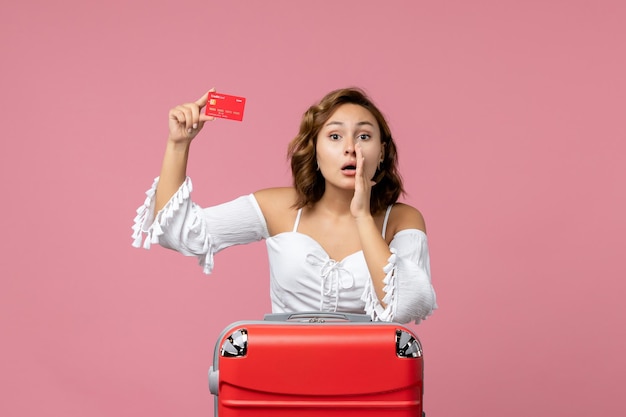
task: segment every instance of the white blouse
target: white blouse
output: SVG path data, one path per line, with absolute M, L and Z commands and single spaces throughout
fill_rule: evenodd
M 313 237 L 297 232 L 300 215 L 299 211 L 293 230 L 269 237 L 264 216 L 254 196 L 250 194 L 217 206 L 201 208 L 191 200 L 192 182 L 188 177 L 169 202 L 154 216 L 154 196 L 158 182 L 156 178 L 143 205 L 138 208 L 133 229 L 133 246 L 140 247 L 144 236 L 143 248 L 149 249 L 154 242 L 188 256 L 196 256 L 207 275 L 213 270 L 214 254 L 230 246 L 266 239 L 270 271 L 270 293 L 273 312 L 333 311 L 368 314 L 374 320 L 402 322 L 419 321 L 427 317 L 437 308 L 435 292 L 431 284 L 428 247 L 426 235 L 418 229 L 407 229 L 396 233 L 390 244 L 391 255 L 385 268 L 384 308 L 376 295 L 362 251 L 358 251 L 341 260 L 332 260 Z M 391 206 L 386 213 L 383 229 L 384 234 Z

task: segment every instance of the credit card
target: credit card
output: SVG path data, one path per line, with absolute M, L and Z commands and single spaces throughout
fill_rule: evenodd
M 205 111 L 206 115 L 221 118 L 242 121 L 246 99 L 243 97 L 236 96 L 215 92 L 209 92 L 208 100 Z

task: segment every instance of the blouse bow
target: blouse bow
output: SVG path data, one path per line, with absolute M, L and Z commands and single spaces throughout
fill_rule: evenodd
M 320 275 L 321 279 L 320 286 L 320 311 L 324 311 L 324 301 L 325 297 L 330 297 L 334 295 L 334 307 L 333 311 L 337 312 L 339 297 L 339 288 L 346 289 L 352 288 L 355 282 L 353 274 L 348 269 L 344 268 L 342 263 L 329 258 L 327 255 L 322 257 L 315 253 L 311 253 L 306 256 L 306 261 L 313 266 L 320 267 Z

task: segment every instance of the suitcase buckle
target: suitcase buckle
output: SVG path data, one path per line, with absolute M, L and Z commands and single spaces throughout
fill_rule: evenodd
M 323 318 L 317 317 L 313 317 L 308 320 L 309 323 L 325 323 L 325 319 Z

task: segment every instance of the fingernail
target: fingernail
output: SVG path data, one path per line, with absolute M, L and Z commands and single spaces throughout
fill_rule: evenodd
M 198 124 L 196 123 L 193 124 L 193 129 L 196 129 L 198 126 Z
M 188 130 L 187 128 L 187 133 L 191 133 L 192 131 L 192 130 L 190 127 Z

